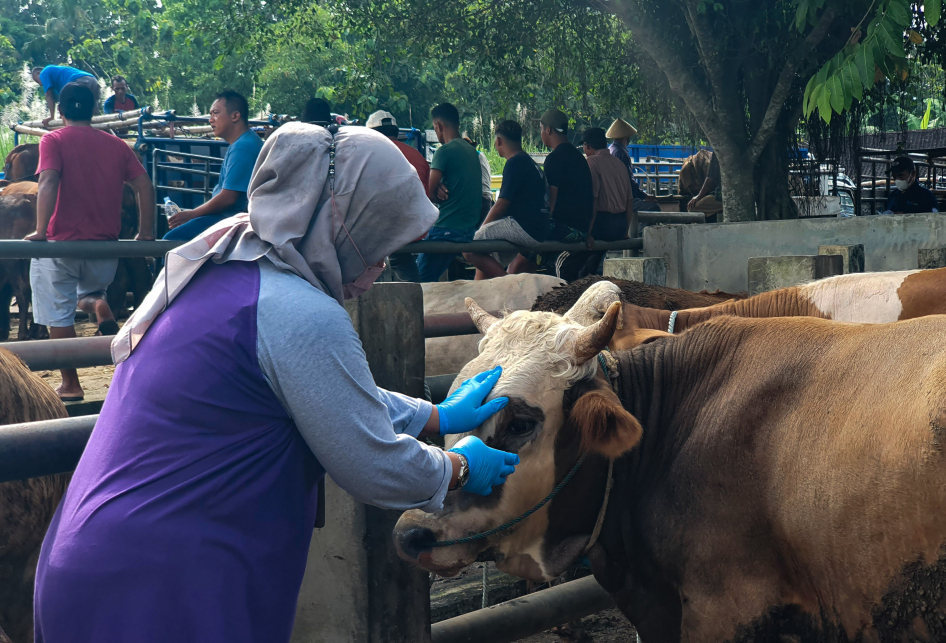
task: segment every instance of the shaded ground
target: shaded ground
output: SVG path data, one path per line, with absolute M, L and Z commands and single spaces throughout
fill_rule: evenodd
M 81 369 L 78 370 L 81 384 L 84 390 L 86 400 L 95 399 L 104 399 L 111 381 L 114 371 L 114 365 Z M 94 323 L 86 321 L 76 321 L 76 332 L 79 337 L 92 337 L 98 329 Z M 61 384 L 61 378 L 58 370 L 54 371 L 37 371 L 36 374 L 51 386 L 54 390 Z M 10 337 L 15 339 L 18 327 L 17 318 L 12 317 Z M 47 341 L 45 340 L 29 340 L 33 341 Z
M 616 609 L 610 609 L 585 618 L 581 620 L 581 627 L 585 633 L 575 632 L 570 628 L 566 628 L 561 636 L 550 631 L 545 632 L 523 639 L 518 643 L 636 643 L 635 630 L 622 614 Z

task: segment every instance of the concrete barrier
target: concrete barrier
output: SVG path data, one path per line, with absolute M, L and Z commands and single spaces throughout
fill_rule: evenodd
M 776 289 L 793 286 L 830 276 L 842 274 L 842 257 L 838 255 L 809 255 L 805 256 L 756 257 L 748 259 L 748 290 L 750 296 Z
M 695 291 L 720 289 L 731 292 L 747 289 L 747 261 L 751 257 L 815 254 L 821 245 L 864 245 L 865 271 L 909 270 L 917 268 L 917 250 L 946 247 L 946 215 L 934 213 L 804 220 L 723 223 L 698 225 L 663 225 L 646 227 L 644 231 L 644 256 L 663 257 L 667 260 L 667 286 Z
M 864 272 L 864 244 L 855 244 L 853 245 L 823 245 L 818 247 L 818 255 L 840 255 L 842 258 L 843 274 L 856 273 L 860 273 Z
M 662 257 L 623 257 L 606 259 L 604 263 L 603 276 L 626 280 L 636 281 L 651 285 L 665 286 L 667 279 L 667 261 Z

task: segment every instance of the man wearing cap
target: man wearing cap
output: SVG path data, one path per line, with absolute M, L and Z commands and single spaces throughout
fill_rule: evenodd
M 124 184 L 128 182 L 136 194 L 139 211 L 139 240 L 152 239 L 155 198 L 152 184 L 145 170 L 129 146 L 119 138 L 90 126 L 95 102 L 92 92 L 84 85 L 69 82 L 59 93 L 59 109 L 66 126 L 42 136 L 39 145 L 38 186 L 36 220 L 37 230 L 25 238 L 30 241 L 117 240 L 121 229 L 121 209 Z M 117 259 L 38 258 L 31 261 L 30 280 L 32 291 L 32 306 L 35 322 L 47 326 L 52 339 L 75 337 L 74 319 L 77 306 L 97 320 L 100 335 L 114 335 L 120 330 L 104 296 L 117 270 Z M 82 400 L 83 392 L 75 369 L 62 369 L 62 382 L 56 393 L 65 401 Z
M 624 164 L 628 172 L 634 199 L 634 211 L 661 211 L 654 196 L 648 194 L 641 189 L 634 177 L 632 160 L 627 149 L 630 138 L 637 135 L 637 130 L 631 125 L 619 117 L 612 124 L 606 133 L 606 137 L 613 140 L 609 148 L 610 153 Z
M 407 160 L 414 168 L 426 192 L 429 182 L 430 166 L 418 150 L 398 140 L 399 129 L 395 119 L 390 112 L 379 110 L 370 115 L 366 123 L 366 127 L 377 131 L 388 138 L 401 152 Z M 403 281 L 416 282 L 420 280 L 416 260 L 412 254 L 393 254 L 388 258 L 392 268 Z
M 904 156 L 896 158 L 887 173 L 895 180 L 895 187 L 890 193 L 884 214 L 897 214 L 938 212 L 936 197 L 930 190 L 919 184 L 914 162 L 911 158 Z
M 618 241 L 628 238 L 629 228 L 633 220 L 634 205 L 630 179 L 623 163 L 611 154 L 607 148 L 606 135 L 602 128 L 590 128 L 585 130 L 582 137 L 583 151 L 587 157 L 592 179 L 594 206 L 594 216 L 592 226 L 592 237 L 607 241 Z M 596 273 L 604 253 L 595 253 L 586 264 L 584 270 L 585 274 Z
M 566 243 L 587 242 L 592 245 L 591 229 L 594 218 L 594 201 L 592 175 L 587 161 L 582 154 L 568 139 L 568 116 L 557 109 L 551 109 L 540 118 L 542 143 L 552 151 L 546 158 L 544 168 L 550 191 L 551 228 L 549 239 Z M 556 272 L 559 277 L 570 281 L 576 279 L 588 258 L 587 253 L 562 253 L 556 257 Z
M 55 115 L 56 103 L 63 88 L 68 84 L 73 82 L 84 86 L 92 93 L 94 102 L 93 109 L 93 114 L 97 114 L 100 97 L 100 88 L 96 79 L 92 74 L 64 65 L 48 65 L 44 67 L 34 67 L 31 74 L 34 81 L 42 86 L 45 96 L 50 115 L 41 122 L 46 128 Z

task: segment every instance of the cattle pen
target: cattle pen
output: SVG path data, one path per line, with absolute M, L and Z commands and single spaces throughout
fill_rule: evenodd
M 293 641 L 326 640 L 352 640 L 350 623 L 347 636 L 317 638 L 309 625 L 318 621 L 321 631 L 352 619 L 359 622 L 357 640 L 373 643 L 451 643 L 487 641 L 509 643 L 614 606 L 611 598 L 591 576 L 430 625 L 429 576 L 396 557 L 391 535 L 398 513 L 359 504 L 329 483 L 323 483 L 320 489 L 330 497 L 319 508 L 344 519 L 316 531 L 312 542 L 319 541 L 318 553 L 310 552 L 309 566 L 320 567 L 321 583 L 303 583 Z M 357 299 L 345 303 L 360 338 L 373 376 L 379 386 L 417 397 L 427 395 L 436 403 L 445 397 L 456 375 L 424 376 L 424 339 L 478 333 L 468 314 L 424 315 L 422 286 L 411 283 L 381 283 Z M 0 483 L 73 471 L 94 428 L 97 414 L 0 426 Z M 54 242 L 0 241 L 0 259 L 24 259 L 42 257 L 116 258 L 161 256 L 180 244 L 168 241 Z M 21 358 L 32 371 L 111 365 L 110 336 L 29 342 L 7 342 L 0 345 Z M 440 253 L 517 251 L 521 248 L 507 242 L 481 241 L 466 244 L 419 242 L 403 247 L 402 252 L 429 252 Z M 595 244 L 600 251 L 640 251 L 642 239 Z M 583 251 L 584 244 L 544 243 L 540 251 Z M 323 554 L 340 542 L 345 556 Z M 680 215 L 654 214 L 653 218 L 680 221 Z M 343 518 L 350 514 L 357 516 L 353 524 Z M 335 615 L 326 624 L 324 611 Z M 346 561 L 340 567 L 331 557 Z M 703 215 L 683 215 L 695 219 Z

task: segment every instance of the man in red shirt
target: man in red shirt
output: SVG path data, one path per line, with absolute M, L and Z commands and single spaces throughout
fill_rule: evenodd
M 144 168 L 124 141 L 103 131 L 92 129 L 91 121 L 95 100 L 91 91 L 83 86 L 69 82 L 61 91 L 59 109 L 67 127 L 45 134 L 40 141 L 39 180 L 37 200 L 37 230 L 25 238 L 32 241 L 99 240 L 117 240 L 120 232 L 123 185 L 127 181 L 135 191 L 139 209 L 139 240 L 153 240 L 154 190 Z M 102 335 L 117 334 L 118 326 L 105 298 L 106 291 L 116 273 L 117 259 L 81 259 L 41 258 L 32 260 L 30 275 L 34 321 L 47 326 L 52 339 L 75 337 L 74 319 L 77 306 L 96 319 Z M 57 392 L 64 401 L 83 400 L 83 392 L 75 369 L 62 369 L 62 385 Z
M 414 168 L 426 192 L 429 183 L 430 165 L 417 149 L 398 140 L 399 129 L 392 114 L 382 110 L 371 113 L 366 123 L 368 128 L 379 132 L 390 139 Z M 415 258 L 409 254 L 395 254 L 388 257 L 392 268 L 402 281 L 419 282 L 420 277 Z

